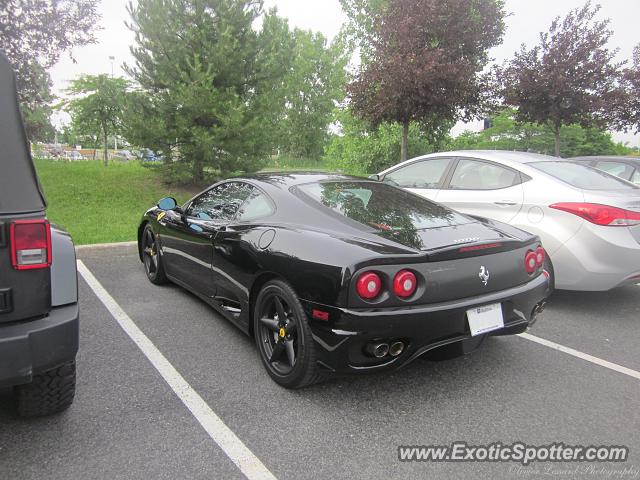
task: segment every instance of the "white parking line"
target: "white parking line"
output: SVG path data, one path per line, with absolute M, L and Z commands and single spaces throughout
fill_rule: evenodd
M 82 261 L 78 259 L 77 264 L 78 271 L 96 295 L 122 328 L 144 354 L 183 403 L 191 412 L 207 433 L 217 444 L 249 480 L 276 480 L 276 478 L 217 415 L 140 329 L 99 282 Z
M 612 370 L 632 377 L 640 380 L 640 372 L 605 360 L 556 343 L 527 333 L 520 333 L 520 337 L 539 344 L 579 358 L 589 362 Z

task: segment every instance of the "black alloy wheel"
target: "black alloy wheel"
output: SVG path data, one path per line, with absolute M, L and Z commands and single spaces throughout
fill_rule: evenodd
M 316 382 L 320 379 L 316 363 L 316 358 L 312 335 L 303 309 L 295 293 L 288 284 L 280 280 L 272 280 L 263 287 L 256 300 L 254 314 L 254 334 L 260 357 L 270 376 L 279 384 L 288 388 L 300 388 Z
M 148 225 L 145 228 L 142 239 L 142 252 L 145 271 L 148 278 L 153 284 L 165 284 L 167 281 L 157 243 L 151 227 L 152 226 Z

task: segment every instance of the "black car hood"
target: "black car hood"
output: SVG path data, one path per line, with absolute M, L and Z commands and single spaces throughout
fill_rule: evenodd
M 45 210 L 46 204 L 30 153 L 29 144 L 27 140 L 17 100 L 15 78 L 11 65 L 2 52 L 0 52 L 0 196 L 0 214 L 9 214 L 39 212 Z

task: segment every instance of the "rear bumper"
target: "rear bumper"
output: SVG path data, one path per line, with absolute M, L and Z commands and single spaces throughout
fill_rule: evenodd
M 35 375 L 59 366 L 74 359 L 78 350 L 79 336 L 79 312 L 78 303 L 53 308 L 48 316 L 37 320 L 13 323 L 9 325 L 0 326 L 0 386 L 8 386 L 29 383 Z
M 482 336 L 471 337 L 466 312 L 469 308 L 501 302 L 504 322 L 504 327 L 484 335 L 505 335 L 521 333 L 530 325 L 533 309 L 547 298 L 548 280 L 543 274 L 527 283 L 510 289 L 481 296 L 411 308 L 394 308 L 359 310 L 330 307 L 306 301 L 302 303 L 310 321 L 320 366 L 334 373 L 351 373 L 397 369 L 409 363 L 427 351 L 453 343 L 463 342 L 467 345 L 479 345 Z M 397 358 L 388 356 L 378 359 L 367 355 L 364 350 L 367 343 L 378 340 L 385 341 L 402 341 L 407 346 Z M 329 321 L 322 321 L 313 319 L 313 309 L 329 311 Z
M 640 282 L 640 244 L 630 229 L 626 227 L 609 227 L 591 225 L 586 222 L 577 234 L 553 253 L 551 257 L 555 271 L 555 286 L 558 289 L 590 291 L 605 291 L 622 285 Z

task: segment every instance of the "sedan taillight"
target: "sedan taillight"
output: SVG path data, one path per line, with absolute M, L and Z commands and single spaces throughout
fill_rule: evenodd
M 10 235 L 11 257 L 13 267 L 18 270 L 34 269 L 39 268 L 46 268 L 50 266 L 52 260 L 50 223 L 46 220 L 38 219 L 40 220 L 19 220 L 13 221 L 10 225 Z
M 377 273 L 369 271 L 361 274 L 356 281 L 356 289 L 359 296 L 364 299 L 370 300 L 378 296 L 382 288 L 382 281 Z
M 640 212 L 631 211 L 616 207 L 599 204 L 567 202 L 563 203 L 550 204 L 550 208 L 564 211 L 581 217 L 594 224 L 604 226 L 631 226 L 640 224 Z

